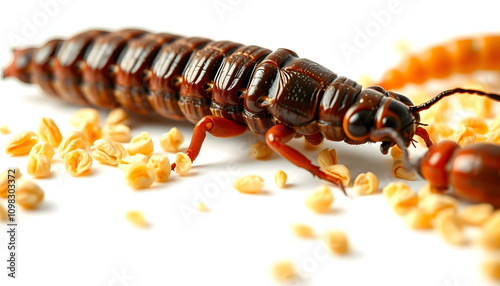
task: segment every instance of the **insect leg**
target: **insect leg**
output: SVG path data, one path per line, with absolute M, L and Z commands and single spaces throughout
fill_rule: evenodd
M 275 125 L 269 129 L 266 133 L 266 141 L 268 145 L 274 150 L 280 154 L 285 158 L 297 166 L 305 169 L 310 172 L 314 175 L 320 178 L 331 182 L 335 184 L 345 193 L 344 188 L 340 180 L 329 175 L 320 170 L 318 166 L 313 165 L 309 159 L 295 149 L 285 144 L 295 137 L 296 131 L 293 129 L 284 125 Z
M 186 153 L 190 158 L 193 162 L 198 156 L 207 132 L 215 137 L 226 138 L 238 136 L 242 134 L 247 130 L 246 126 L 239 124 L 231 120 L 219 117 L 213 116 L 205 116 L 199 120 L 194 129 L 193 134 L 190 145 Z M 172 170 L 174 170 L 176 165 L 174 162 L 171 166 Z
M 429 136 L 429 135 L 425 129 L 419 126 L 416 128 L 415 134 L 423 139 L 426 144 L 427 148 L 433 146 L 433 143 Z

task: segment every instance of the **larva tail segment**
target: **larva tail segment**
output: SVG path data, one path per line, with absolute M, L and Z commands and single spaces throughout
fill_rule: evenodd
M 13 58 L 11 62 L 2 71 L 2 78 L 14 77 L 21 81 L 25 83 L 31 83 L 31 72 L 29 63 L 30 63 L 33 53 L 35 49 L 33 48 L 28 48 L 24 49 L 13 49 Z
M 439 46 L 436 46 L 418 54 L 411 55 L 405 59 L 396 67 L 389 70 L 383 75 L 379 85 L 388 90 L 397 89 L 401 88 L 410 83 L 415 84 L 421 84 L 430 79 L 443 79 L 455 73 L 466 74 L 479 70 L 492 71 L 500 71 L 500 35 L 493 35 L 481 37 L 461 39 L 449 42 Z
M 261 47 L 244 45 L 227 41 L 217 41 L 196 37 L 186 37 L 163 33 L 152 33 L 139 29 L 125 29 L 112 32 L 97 30 L 85 31 L 67 39 L 54 39 L 39 47 L 14 51 L 14 60 L 4 71 L 3 77 L 15 77 L 23 82 L 37 84 L 47 93 L 73 103 L 104 108 L 113 108 L 121 106 L 135 113 L 146 114 L 154 111 L 167 118 L 177 120 L 188 120 L 195 123 L 205 116 L 215 115 L 231 119 L 241 124 L 245 124 L 243 117 L 244 101 L 251 76 L 256 66 L 273 51 Z

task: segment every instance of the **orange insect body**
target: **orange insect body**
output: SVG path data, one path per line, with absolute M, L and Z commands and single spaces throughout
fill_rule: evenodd
M 442 79 L 447 77 L 454 73 L 470 73 L 477 70 L 496 71 L 500 71 L 500 36 L 487 36 L 478 38 L 459 39 L 440 46 L 433 47 L 419 54 L 408 57 L 398 66 L 387 71 L 383 76 L 381 81 L 378 85 L 390 90 L 400 88 L 409 83 L 420 84 L 430 79 Z

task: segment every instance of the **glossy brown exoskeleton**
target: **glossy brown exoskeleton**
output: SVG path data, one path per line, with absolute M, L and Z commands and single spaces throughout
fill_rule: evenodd
M 493 144 L 475 144 L 460 148 L 457 143 L 450 141 L 443 141 L 431 147 L 427 153 L 421 159 L 418 167 L 420 174 L 434 187 L 438 189 L 448 189 L 449 185 L 458 196 L 474 201 L 481 202 L 488 202 L 500 208 L 500 146 Z
M 499 96 L 468 90 L 454 90 L 443 93 L 427 103 L 415 107 L 406 96 L 375 86 L 363 89 L 358 83 L 341 76 L 310 60 L 298 57 L 295 52 L 285 49 L 279 49 L 273 52 L 264 48 L 225 41 L 214 41 L 195 37 L 189 38 L 163 33 L 155 34 L 135 29 L 113 32 L 94 30 L 81 33 L 67 40 L 55 39 L 38 48 L 31 48 L 14 51 L 14 60 L 4 71 L 4 77 L 13 76 L 26 83 L 36 83 L 50 94 L 72 102 L 106 108 L 121 106 L 133 112 L 142 113 L 156 112 L 167 118 L 178 120 L 186 119 L 196 124 L 191 143 L 187 153 L 193 160 L 197 157 L 207 132 L 217 137 L 230 137 L 240 135 L 248 129 L 254 133 L 265 135 L 268 145 L 292 162 L 319 177 L 330 181 L 342 187 L 339 180 L 323 172 L 300 153 L 285 144 L 297 135 L 302 135 L 313 144 L 318 144 L 324 139 L 335 141 L 344 141 L 350 144 L 363 144 L 369 142 L 382 142 L 381 151 L 385 154 L 395 142 L 392 132 L 397 135 L 403 148 L 409 146 L 415 134 L 423 137 L 428 146 L 432 145 L 424 129 L 420 125 L 419 111 L 426 109 L 442 97 L 458 92 L 476 93 L 498 100 Z

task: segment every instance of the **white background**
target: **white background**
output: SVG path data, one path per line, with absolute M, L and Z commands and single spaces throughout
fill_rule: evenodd
M 5 227 L 0 227 L 0 285 L 274 285 L 267 271 L 274 261 L 286 258 L 293 260 L 302 272 L 302 279 L 294 285 L 416 285 L 459 286 L 490 285 L 480 276 L 479 265 L 484 253 L 473 243 L 474 233 L 470 233 L 471 246 L 459 248 L 447 245 L 433 232 L 416 232 L 407 229 L 402 220 L 393 214 L 381 194 L 348 200 L 332 185 L 336 200 L 331 212 L 323 215 L 312 214 L 304 205 L 304 199 L 323 182 L 303 170 L 297 168 L 276 155 L 269 162 L 249 159 L 248 146 L 259 139 L 248 133 L 240 138 L 222 139 L 208 137 L 190 175 L 182 178 L 173 173 L 170 181 L 144 191 L 134 191 L 125 185 L 120 170 L 94 163 L 95 167 L 89 177 L 74 178 L 66 174 L 61 159 L 54 160 L 51 178 L 36 180 L 46 194 L 40 209 L 30 212 L 19 210 L 18 257 L 18 280 L 6 279 L 5 261 L 7 257 Z M 55 36 L 69 36 L 89 28 L 117 29 L 131 27 L 259 45 L 272 49 L 286 47 L 343 75 L 356 79 L 363 74 L 378 75 L 399 61 L 393 47 L 397 39 L 408 39 L 417 49 L 458 36 L 500 31 L 498 1 L 393 1 L 397 9 L 352 56 L 348 57 L 340 50 L 343 44 L 355 45 L 354 39 L 359 30 L 365 30 L 392 1 L 278 1 L 222 0 L 188 1 L 52 1 L 35 1 L 3 1 L 0 5 L 0 65 L 5 65 L 10 59 L 10 48 L 19 44 L 38 45 Z M 14 133 L 26 130 L 36 131 L 41 116 L 49 116 L 55 120 L 64 134 L 72 129 L 67 120 L 79 107 L 51 99 L 38 89 L 12 80 L 0 81 L 0 125 L 7 124 Z M 394 180 L 390 174 L 391 158 L 380 154 L 378 144 L 354 147 L 330 142 L 323 146 L 337 149 L 339 161 L 350 168 L 353 178 L 362 172 L 373 171 L 380 177 L 382 187 Z M 352 247 L 351 254 L 345 257 L 326 256 L 318 239 L 299 240 L 290 233 L 289 224 L 300 222 L 310 224 L 317 233 L 338 227 L 347 231 Z M 158 117 L 133 116 L 133 136 L 147 130 L 155 140 L 156 154 L 163 154 L 157 139 L 172 126 L 178 126 L 187 138 L 181 150 L 187 149 L 192 127 L 189 123 L 171 122 Z M 255 173 L 266 180 L 265 195 L 242 195 L 231 188 L 233 178 Z M 127 210 L 141 209 L 152 226 L 144 231 L 131 226 L 124 218 Z M 25 174 L 27 157 L 7 157 L 2 150 L 0 154 L 0 169 L 18 165 Z M 274 185 L 272 175 L 279 168 L 289 173 L 289 187 L 283 190 Z M 201 197 L 213 212 L 183 215 L 181 209 L 192 209 Z M 305 150 L 305 154 L 313 160 L 320 150 Z M 416 190 L 425 183 L 421 179 L 411 184 Z M 291 145 L 303 150 L 302 140 L 296 140 Z M 0 136 L 0 147 L 12 136 Z M 42 3 L 55 3 L 47 13 Z M 108 113 L 101 110 L 101 119 Z

